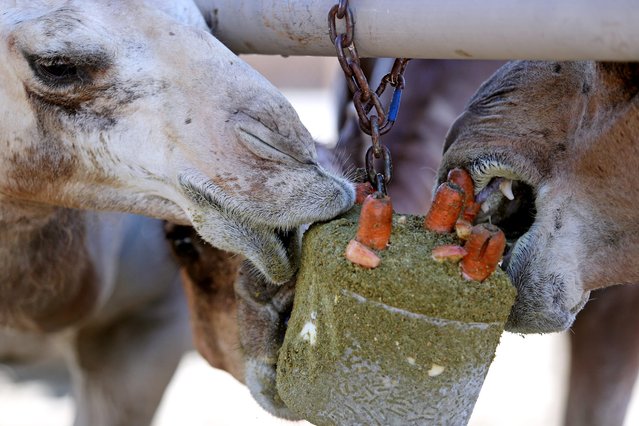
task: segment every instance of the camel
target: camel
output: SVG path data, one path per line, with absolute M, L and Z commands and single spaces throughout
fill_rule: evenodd
M 177 266 L 170 258 L 159 219 L 191 225 L 213 246 L 246 256 L 269 281 L 278 285 L 288 282 L 297 268 L 301 224 L 331 218 L 351 207 L 355 195 L 350 182 L 319 167 L 311 138 L 291 106 L 273 86 L 211 36 L 200 13 L 193 1 L 144 0 L 103 2 L 96 0 L 1 0 L 0 5 L 0 90 L 2 115 L 0 165 L 0 327 L 52 336 L 66 349 L 78 404 L 76 425 L 111 425 L 148 424 L 188 339 Z

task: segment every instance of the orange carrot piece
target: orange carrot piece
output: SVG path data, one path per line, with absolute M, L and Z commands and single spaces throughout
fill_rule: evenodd
M 481 208 L 481 204 L 474 201 L 470 201 L 472 202 L 466 204 L 462 215 L 464 219 L 471 223 L 474 221 Z
M 465 196 L 463 190 L 455 184 L 448 182 L 443 182 L 437 189 L 430 209 L 425 218 L 424 223 L 425 228 L 438 233 L 449 233 L 453 231 L 455 224 L 461 213 L 464 207 L 464 200 Z
M 365 268 L 370 269 L 376 268 L 380 264 L 381 260 L 378 255 L 366 246 L 355 240 L 351 240 L 346 248 L 345 256 L 348 260 Z
M 450 170 L 447 177 L 448 181 L 456 184 L 464 191 L 465 197 L 465 207 L 463 213 L 464 219 L 472 223 L 479 212 L 481 205 L 475 202 L 474 195 L 474 186 L 473 181 L 469 173 L 462 169 L 456 168 Z
M 431 255 L 432 259 L 440 263 L 447 262 L 452 262 L 456 263 L 460 261 L 463 257 L 467 255 L 467 252 L 465 248 L 460 246 L 454 245 L 444 245 L 433 248 Z
M 474 202 L 474 186 L 473 181 L 469 173 L 464 170 L 459 168 L 455 168 L 450 170 L 447 176 L 447 181 L 454 183 L 458 186 L 464 191 L 465 197 L 465 204 L 468 205 L 472 202 Z
M 469 280 L 482 281 L 489 277 L 496 269 L 505 249 L 506 241 L 504 233 L 500 229 L 493 225 L 487 224 L 481 224 L 473 227 L 469 238 L 464 247 L 468 253 L 461 261 L 460 265 L 463 277 Z
M 392 229 L 392 205 L 390 197 L 377 193 L 367 196 L 363 203 L 359 219 L 359 224 L 355 240 L 371 248 L 378 250 L 384 250 L 387 246 L 389 242 Z

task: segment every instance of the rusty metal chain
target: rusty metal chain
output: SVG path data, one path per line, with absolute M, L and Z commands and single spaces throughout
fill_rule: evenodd
M 345 75 L 348 87 L 353 95 L 353 103 L 358 116 L 360 129 L 371 137 L 371 146 L 367 151 L 365 156 L 367 176 L 374 188 L 381 192 L 386 193 L 386 187 L 392 178 L 393 165 L 389 149 L 381 143 L 380 137 L 391 130 L 397 118 L 402 93 L 405 83 L 403 75 L 409 58 L 397 58 L 390 72 L 384 76 L 376 90 L 372 90 L 361 66 L 360 59 L 354 41 L 354 28 L 355 24 L 352 11 L 348 4 L 348 0 L 340 0 L 330 10 L 328 16 L 329 34 L 335 46 L 339 63 Z M 387 112 L 384 108 L 380 99 L 389 84 L 395 89 Z M 375 159 L 381 159 L 384 164 L 383 172 L 376 171 L 374 163 Z M 337 20 L 344 20 L 345 33 L 337 33 Z

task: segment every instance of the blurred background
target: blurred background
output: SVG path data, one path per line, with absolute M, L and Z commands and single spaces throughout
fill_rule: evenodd
M 561 425 L 566 388 L 568 355 L 568 339 L 566 333 L 522 336 L 505 332 L 469 424 L 474 426 L 539 425 L 552 426 Z M 175 376 L 166 393 L 153 426 L 191 425 L 272 425 L 295 424 L 275 419 L 266 413 L 252 400 L 247 389 L 225 372 L 213 369 L 194 351 L 184 356 Z M 246 60 L 283 91 L 296 109 L 302 120 L 319 143 L 331 146 L 337 142 L 337 83 L 343 80 L 335 59 L 329 58 L 244 56 Z M 55 359 L 37 360 L 27 365 L 19 363 L 0 364 L 0 426 L 66 426 L 73 423 L 73 402 L 69 392 L 68 378 L 60 359 Z M 625 425 L 639 425 L 639 396 L 635 390 Z M 451 122 L 460 111 L 451 110 L 443 102 L 441 108 L 433 107 L 441 122 Z M 432 173 L 432 166 L 424 166 L 424 174 Z M 395 160 L 395 167 L 402 168 L 402 163 L 400 158 Z M 400 119 L 406 111 L 400 111 Z

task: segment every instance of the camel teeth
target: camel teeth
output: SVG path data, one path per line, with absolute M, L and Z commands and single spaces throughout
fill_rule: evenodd
M 505 197 L 510 200 L 514 200 L 514 195 L 512 189 L 512 180 L 508 179 L 505 179 L 500 182 L 499 187 L 500 190 Z
M 488 213 L 489 209 L 490 211 L 490 206 L 488 202 L 486 201 L 481 204 L 481 209 L 483 213 Z

